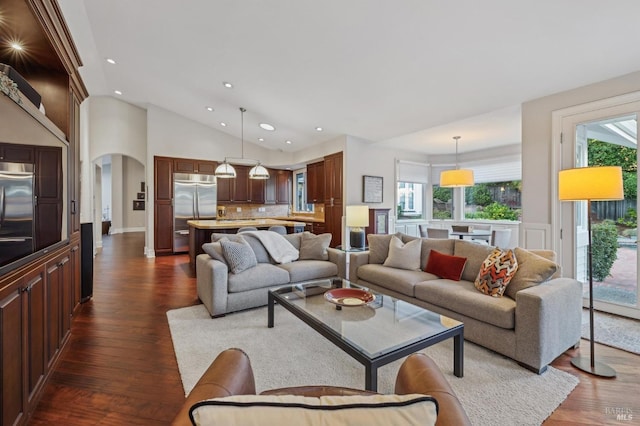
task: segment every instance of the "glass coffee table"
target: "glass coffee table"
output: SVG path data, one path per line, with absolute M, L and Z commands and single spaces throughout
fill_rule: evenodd
M 276 303 L 282 306 L 359 362 L 365 366 L 365 390 L 377 391 L 377 368 L 404 357 L 449 338 L 454 340 L 453 363 L 455 376 L 463 377 L 463 323 L 376 291 L 369 291 L 376 296 L 374 301 L 362 306 L 341 306 L 328 302 L 323 295 L 326 291 L 337 288 L 368 289 L 343 279 L 326 279 L 303 284 L 285 286 L 268 291 L 268 328 L 274 327 L 274 308 Z

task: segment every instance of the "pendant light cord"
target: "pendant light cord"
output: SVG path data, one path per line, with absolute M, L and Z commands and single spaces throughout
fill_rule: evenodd
M 454 136 L 453 139 L 455 140 L 456 144 L 456 153 L 455 157 L 456 163 L 456 169 L 460 168 L 459 167 L 458 160 L 458 142 L 461 137 L 459 136 Z
M 240 107 L 241 115 L 241 158 L 244 159 L 244 137 L 243 133 L 244 125 L 244 112 L 246 112 L 246 109 L 242 107 Z

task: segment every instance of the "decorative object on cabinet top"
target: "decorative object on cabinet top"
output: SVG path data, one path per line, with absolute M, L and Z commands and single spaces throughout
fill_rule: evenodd
M 18 88 L 18 86 L 9 76 L 2 72 L 0 72 L 0 91 L 6 95 L 16 103 L 21 104 L 22 102 Z M 0 68 L 2 65 L 0 63 Z

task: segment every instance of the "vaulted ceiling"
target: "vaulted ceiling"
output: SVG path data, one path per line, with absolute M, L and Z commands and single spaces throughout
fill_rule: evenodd
M 374 0 L 246 0 L 189 0 L 184 2 L 159 0 L 58 0 L 84 63 L 81 73 L 91 95 L 109 95 L 140 106 L 156 105 L 237 137 L 241 134 L 239 106 L 246 108 L 244 139 L 270 149 L 296 151 L 345 134 L 401 149 L 434 154 L 452 153 L 454 135 L 460 135 L 460 152 L 520 143 L 520 104 L 525 101 L 640 70 L 640 39 L 637 28 L 640 6 L 638 0 L 524 0 L 455 0 Z M 270 122 L 277 130 L 265 132 L 257 124 Z M 233 88 L 223 87 L 223 82 L 233 83 Z

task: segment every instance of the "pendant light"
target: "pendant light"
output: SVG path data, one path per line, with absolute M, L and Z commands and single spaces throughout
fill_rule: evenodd
M 217 167 L 215 171 L 215 176 L 219 178 L 236 178 L 236 173 L 235 168 L 228 162 L 228 158 L 226 156 L 224 162 Z M 249 179 L 269 179 L 269 171 L 256 160 L 249 160 L 256 164 L 249 170 Z M 247 110 L 241 106 L 239 109 L 241 113 L 241 156 L 240 160 L 244 162 L 244 114 Z
M 462 137 L 458 136 L 453 137 L 456 143 L 456 169 L 450 170 L 442 171 L 440 175 L 440 187 L 465 187 L 474 185 L 474 179 L 473 170 L 467 169 L 458 169 L 458 140 Z

